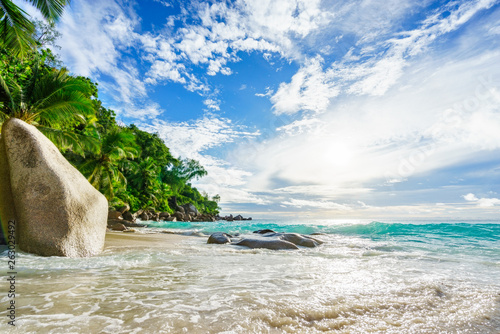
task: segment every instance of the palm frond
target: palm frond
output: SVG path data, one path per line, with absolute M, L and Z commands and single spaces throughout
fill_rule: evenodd
M 64 10 L 64 6 L 70 2 L 65 0 L 30 0 L 28 1 L 34 5 L 42 14 L 44 18 L 50 21 L 57 21 L 62 15 Z
M 0 17 L 2 18 L 0 21 L 0 42 L 2 46 L 8 49 L 16 55 L 23 56 L 30 50 L 34 48 L 35 43 L 32 37 L 35 28 L 34 26 L 27 17 L 27 13 L 25 12 L 11 1 L 9 0 L 0 0 Z
M 37 126 L 37 128 L 59 148 L 63 150 L 70 149 L 75 153 L 85 156 L 85 153 L 89 151 L 94 153 L 98 152 L 100 144 L 98 139 L 93 137 L 79 134 L 71 132 L 42 126 Z

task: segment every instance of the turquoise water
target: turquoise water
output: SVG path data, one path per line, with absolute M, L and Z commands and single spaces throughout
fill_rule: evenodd
M 44 258 L 28 254 L 19 254 L 19 328 L 24 333 L 377 333 L 500 333 L 500 224 L 495 221 L 390 221 L 378 222 L 363 220 L 255 220 L 238 222 L 192 223 L 148 222 L 152 228 L 138 230 L 138 234 L 165 231 L 201 236 L 188 238 L 170 248 L 144 247 L 108 248 L 99 256 L 85 259 Z M 301 248 L 295 251 L 252 250 L 236 246 L 206 244 L 207 236 L 216 231 L 246 235 L 265 227 L 279 232 L 316 233 L 326 243 L 316 248 Z M 2 289 L 0 303 L 4 303 L 6 298 Z
M 207 235 L 218 231 L 235 234 L 251 235 L 253 231 L 261 229 L 271 229 L 277 232 L 299 233 L 303 234 L 320 233 L 327 234 L 327 237 L 356 237 L 383 244 L 379 249 L 409 251 L 407 252 L 426 251 L 444 255 L 467 255 L 480 258 L 489 263 L 500 263 L 500 223 L 496 221 L 458 221 L 454 222 L 446 221 L 379 222 L 375 221 L 349 220 L 312 220 L 308 221 L 286 220 L 254 220 L 250 221 L 225 222 L 227 221 L 209 222 L 147 222 L 148 226 L 175 232 L 199 232 Z

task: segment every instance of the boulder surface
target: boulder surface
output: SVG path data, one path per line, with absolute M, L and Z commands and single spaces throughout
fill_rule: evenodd
M 253 249 L 258 248 L 262 248 L 274 250 L 284 250 L 288 249 L 295 250 L 300 249 L 296 245 L 290 242 L 284 240 L 276 239 L 263 240 L 261 239 L 249 239 L 245 238 L 240 241 L 232 244 L 239 246 L 245 246 Z
M 211 234 L 207 242 L 207 244 L 221 244 L 230 243 L 231 241 L 231 239 L 230 239 L 232 236 L 226 233 L 220 232 L 216 232 L 212 234 Z
M 0 167 L 0 185 L 2 189 L 11 188 L 10 198 L 0 197 L 0 210 L 3 222 L 6 213 L 10 216 L 15 215 L 17 242 L 21 250 L 45 256 L 85 257 L 98 254 L 103 250 L 108 214 L 108 204 L 106 198 L 93 187 L 81 173 L 66 160 L 52 142 L 34 127 L 18 119 L 9 119 L 3 126 L 0 148 L 0 160 L 4 160 Z

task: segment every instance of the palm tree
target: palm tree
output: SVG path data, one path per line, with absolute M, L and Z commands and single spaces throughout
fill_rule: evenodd
M 152 206 L 158 206 L 163 207 L 162 202 L 166 203 L 171 194 L 171 190 L 170 186 L 162 182 L 160 176 L 161 170 L 161 166 L 158 165 L 156 160 L 151 157 L 147 157 L 131 168 L 129 177 L 130 185 L 142 195 L 144 195 L 142 199 L 146 203 L 150 202 Z
M 122 172 L 128 161 L 127 159 L 133 159 L 139 155 L 133 134 L 118 127 L 116 127 L 108 132 L 103 138 L 97 153 L 87 157 L 84 163 L 79 166 L 79 170 L 88 177 L 89 182 L 98 190 L 100 191 L 110 200 L 115 196 L 114 187 L 126 187 L 127 181 Z
M 134 166 L 130 179 L 130 183 L 134 188 L 138 190 L 142 190 L 155 187 L 159 181 L 159 177 L 161 169 L 160 167 L 156 165 L 156 161 L 150 157 L 147 157 Z
M 162 181 L 170 185 L 176 194 L 182 192 L 182 190 L 190 180 L 195 179 L 195 180 L 207 175 L 207 173 L 203 166 L 197 161 L 192 159 L 185 159 L 169 164 L 163 171 L 162 176 Z
M 33 38 L 33 34 L 35 29 L 34 24 L 27 18 L 28 14 L 16 5 L 10 0 L 0 0 L 0 46 L 8 49 L 16 55 L 23 56 L 30 50 L 34 48 L 36 44 Z M 69 4 L 69 0 L 26 0 L 38 9 L 45 19 L 50 22 L 57 21 L 61 16 L 66 5 Z
M 77 134 L 70 130 L 77 124 L 85 124 L 94 114 L 89 85 L 86 81 L 70 76 L 65 68 L 59 69 L 49 69 L 40 64 L 40 60 L 35 60 L 30 74 L 26 80 L 19 80 L 6 76 L 7 81 L 0 75 L 0 124 L 8 118 L 15 117 L 35 126 L 50 139 L 61 149 L 71 148 L 75 153 L 83 154 L 85 150 L 95 150 L 98 143 L 97 138 Z

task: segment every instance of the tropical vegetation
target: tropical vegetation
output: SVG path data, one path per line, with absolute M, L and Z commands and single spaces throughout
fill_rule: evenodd
M 48 23 L 31 22 L 23 11 L 9 0 L 0 0 L 0 124 L 10 117 L 19 118 L 35 126 L 55 144 L 70 162 L 84 174 L 92 185 L 106 196 L 111 206 L 129 204 L 132 211 L 147 209 L 172 212 L 174 208 L 169 208 L 169 199 L 175 197 L 178 204 L 193 203 L 201 213 L 218 214 L 219 195 L 210 197 L 205 193 L 201 194 L 191 182 L 207 174 L 206 170 L 195 160 L 175 158 L 158 134 L 152 134 L 141 130 L 133 124 L 126 126 L 117 123 L 114 111 L 104 107 L 98 97 L 98 85 L 88 78 L 71 75 L 45 44 L 52 42 L 58 35 L 53 22 L 59 18 L 67 1 L 59 0 L 29 1 L 38 8 Z

